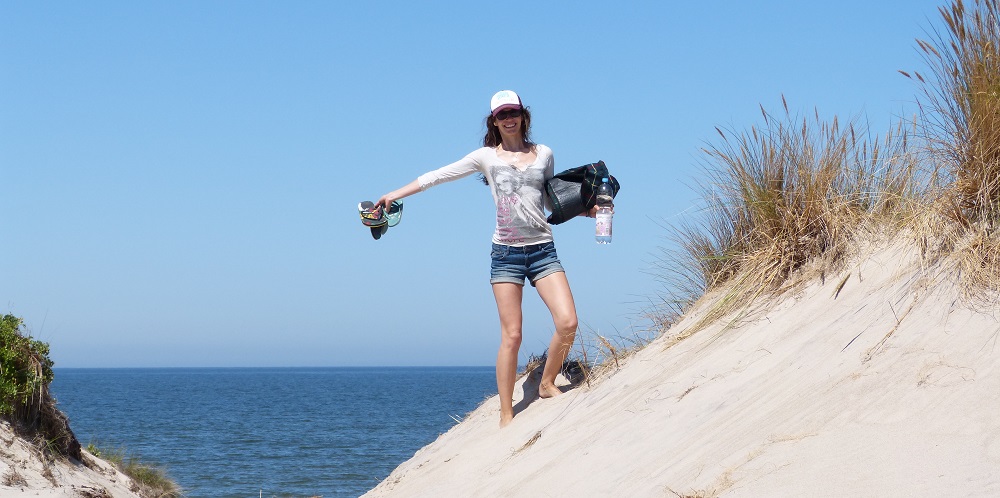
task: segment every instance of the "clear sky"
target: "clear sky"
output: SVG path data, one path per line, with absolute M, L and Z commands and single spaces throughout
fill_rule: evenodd
M 490 96 L 500 89 L 514 89 L 533 111 L 533 137 L 554 149 L 557 171 L 602 159 L 621 183 L 611 246 L 595 245 L 593 220 L 581 218 L 554 228 L 557 246 L 574 293 L 584 333 L 627 335 L 648 326 L 642 314 L 663 290 L 650 271 L 660 249 L 670 244 L 661 225 L 697 208 L 692 186 L 717 126 L 741 129 L 760 123 L 760 106 L 778 113 L 783 94 L 795 114 L 866 118 L 874 134 L 884 133 L 896 119 L 913 114 L 918 87 L 896 71 L 925 69 L 914 41 L 939 24 L 936 1 L 908 0 L 670 2 L 546 1 L 473 2 L 447 2 L 222 2 L 0 2 L 0 311 L 22 316 L 34 337 L 50 342 L 57 367 L 212 366 L 491 365 L 495 360 L 500 331 L 488 278 L 494 211 L 489 190 L 471 176 L 406 199 L 402 223 L 376 242 L 359 222 L 355 205 L 408 183 L 418 175 L 457 160 L 480 145 Z M 554 328 L 536 293 L 527 290 L 522 357 L 543 351 Z

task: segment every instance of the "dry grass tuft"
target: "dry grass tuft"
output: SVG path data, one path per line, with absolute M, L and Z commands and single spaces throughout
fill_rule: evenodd
M 3 477 L 0 482 L 3 486 L 12 487 L 18 487 L 27 485 L 26 479 L 17 472 L 15 468 L 11 467 L 8 471 Z
M 705 205 L 699 216 L 671 228 L 679 250 L 664 252 L 658 265 L 661 278 L 673 292 L 664 305 L 677 316 L 706 291 L 722 290 L 714 306 L 689 333 L 738 309 L 746 309 L 760 297 L 785 290 L 794 283 L 793 275 L 808 263 L 823 259 L 825 267 L 835 266 L 849 250 L 850 244 L 863 232 L 897 230 L 916 214 L 914 203 L 925 188 L 907 147 L 908 130 L 901 124 L 883 138 L 869 137 L 866 128 L 852 122 L 842 127 L 836 117 L 827 123 L 819 118 L 799 120 L 791 115 L 785 102 L 784 115 L 779 118 L 762 109 L 763 125 L 741 132 L 717 130 L 722 140 L 706 147 L 705 177 L 698 185 Z
M 132 491 L 138 493 L 145 498 L 178 498 L 183 495 L 181 488 L 167 474 L 165 470 L 161 467 L 144 462 L 138 457 L 127 452 L 121 448 L 115 448 L 101 449 L 92 443 L 86 448 L 87 452 L 110 463 L 120 471 L 132 479 Z
M 613 336 L 606 336 L 595 330 L 581 331 L 574 344 L 574 360 L 567 362 L 569 367 L 564 366 L 564 372 L 575 384 L 577 379 L 584 380 L 588 385 L 594 380 L 619 369 L 625 360 L 642 349 L 657 336 L 657 330 L 640 331 L 633 329 L 629 337 L 616 330 Z
M 537 431 L 528 441 L 513 453 L 518 453 L 530 447 L 539 440 L 542 434 L 541 431 Z
M 923 88 L 919 117 L 911 127 L 901 123 L 882 138 L 869 138 L 866 126 L 854 121 L 842 126 L 836 117 L 829 121 L 792 117 L 783 98 L 784 116 L 775 116 L 762 109 L 763 123 L 741 132 L 717 129 L 720 139 L 705 148 L 704 177 L 697 185 L 703 198 L 703 209 L 694 217 L 666 227 L 677 249 L 663 250 L 654 271 L 667 290 L 653 315 L 662 333 L 672 325 L 699 299 L 711 300 L 693 325 L 671 338 L 676 342 L 725 316 L 739 317 L 767 301 L 760 298 L 780 293 L 811 279 L 834 273 L 841 262 L 863 242 L 890 239 L 905 228 L 907 236 L 915 236 L 926 262 L 947 259 L 961 275 L 966 298 L 994 308 L 1000 297 L 1000 0 L 955 1 L 940 9 L 944 28 L 932 31 L 932 41 L 916 41 L 930 69 L 928 74 L 899 71 Z M 919 138 L 918 147 L 910 143 L 910 136 Z
M 930 71 L 928 75 L 902 73 L 916 80 L 922 89 L 925 100 L 921 104 L 921 131 L 928 147 L 927 161 L 933 170 L 940 188 L 934 202 L 933 233 L 946 235 L 936 237 L 944 252 L 954 257 L 962 275 L 969 297 L 994 296 L 1000 287 L 1000 218 L 1000 3 L 996 0 L 976 0 L 967 8 L 966 3 L 959 0 L 939 9 L 944 23 L 944 30 L 933 30 L 931 41 L 917 40 Z
M 982 226 L 977 226 L 972 229 L 968 230 L 963 238 L 957 241 L 955 255 L 956 262 L 963 278 L 965 297 L 972 302 L 989 305 L 995 304 L 996 297 L 1000 292 L 1000 235 L 995 230 Z

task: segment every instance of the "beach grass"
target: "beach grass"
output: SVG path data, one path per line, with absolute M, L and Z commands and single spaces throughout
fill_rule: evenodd
M 595 379 L 617 370 L 625 363 L 627 359 L 647 346 L 657 336 L 656 329 L 632 329 L 628 335 L 616 330 L 611 333 L 602 333 L 601 331 L 588 328 L 579 332 L 565 370 L 574 369 L 580 373 L 574 375 L 564 372 L 567 378 L 578 378 L 588 385 Z
M 939 10 L 943 24 L 942 28 L 931 30 L 929 40 L 918 40 L 917 44 L 928 69 L 925 73 L 900 71 L 916 81 L 921 90 L 919 131 L 926 144 L 925 164 L 938 179 L 939 187 L 933 200 L 936 232 L 946 235 L 936 241 L 945 254 L 952 256 L 960 270 L 967 292 L 974 298 L 1000 291 L 1000 173 L 1000 3 L 996 0 L 977 0 L 970 3 L 955 1 Z
M 855 119 L 842 125 L 837 117 L 823 121 L 816 110 L 809 119 L 791 115 L 783 98 L 783 113 L 777 116 L 761 108 L 762 122 L 744 131 L 717 129 L 719 140 L 704 147 L 703 175 L 696 184 L 704 205 L 694 216 L 667 227 L 678 249 L 664 253 L 658 264 L 659 275 L 671 290 L 665 306 L 678 318 L 698 297 L 720 290 L 716 303 L 689 332 L 740 309 L 745 310 L 761 297 L 782 291 L 799 280 L 792 278 L 812 263 L 821 261 L 820 271 L 833 269 L 848 254 L 858 238 L 869 234 L 899 231 L 918 211 L 919 200 L 926 187 L 908 150 L 910 129 L 904 122 L 881 137 L 871 136 L 867 125 Z
M 86 448 L 89 453 L 112 464 L 123 473 L 131 478 L 134 484 L 132 490 L 147 498 L 179 498 L 183 496 L 180 487 L 172 480 L 161 466 L 145 462 L 135 455 L 128 452 L 123 448 L 117 447 L 101 447 L 96 443 L 90 443 Z
M 49 347 L 47 343 L 33 339 L 25 332 L 22 319 L 10 314 L 0 315 L 0 416 L 9 421 L 18 433 L 27 440 L 32 442 L 35 449 L 48 460 L 55 458 L 71 458 L 81 462 L 85 461 L 81 447 L 69 426 L 68 418 L 56 406 L 56 402 L 50 393 L 49 386 L 54 378 L 53 362 L 49 357 Z M 103 451 L 92 445 L 87 448 L 93 455 L 111 462 L 136 483 L 134 491 L 145 497 L 154 498 L 173 498 L 181 496 L 180 489 L 161 469 L 144 463 L 121 450 Z M 3 477 L 4 485 L 15 485 L 24 480 L 15 471 Z M 46 473 L 52 471 L 46 466 Z
M 682 334 L 690 334 L 724 317 L 736 320 L 766 298 L 793 288 L 798 284 L 833 274 L 861 241 L 893 239 L 903 233 L 913 237 L 929 257 L 949 257 L 962 276 L 968 296 L 991 298 L 1000 287 L 1000 103 L 1000 0 L 977 0 L 970 4 L 957 0 L 940 9 L 944 28 L 932 31 L 935 39 L 917 42 L 930 69 L 929 73 L 899 71 L 920 85 L 919 113 L 912 121 L 902 120 L 879 136 L 861 119 L 822 119 L 816 110 L 808 119 L 792 114 L 782 96 L 783 113 L 775 114 L 761 108 L 762 121 L 744 130 L 717 128 L 718 137 L 703 149 L 702 176 L 696 183 L 702 207 L 694 215 L 664 226 L 675 248 L 661 250 L 654 270 L 665 289 L 653 313 L 662 333 L 669 329 L 698 299 L 711 294 L 714 305 Z

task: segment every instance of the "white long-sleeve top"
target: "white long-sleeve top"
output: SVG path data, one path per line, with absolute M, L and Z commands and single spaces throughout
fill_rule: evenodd
M 551 149 L 544 145 L 539 144 L 534 147 L 538 158 L 528 166 L 515 166 L 500 159 L 495 148 L 485 147 L 477 149 L 458 161 L 419 176 L 418 181 L 421 191 L 438 184 L 456 180 L 477 172 L 484 174 L 492 193 L 496 207 L 496 227 L 493 237 L 494 243 L 512 246 L 525 246 L 553 241 L 551 228 L 543 211 L 551 208 L 545 189 L 545 184 L 554 174 L 554 159 Z

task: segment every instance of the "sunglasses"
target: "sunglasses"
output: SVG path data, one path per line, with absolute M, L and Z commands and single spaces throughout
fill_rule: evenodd
M 502 111 L 496 114 L 495 118 L 500 121 L 512 118 L 517 118 L 522 116 L 522 109 L 513 109 L 509 110 Z

